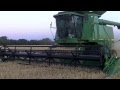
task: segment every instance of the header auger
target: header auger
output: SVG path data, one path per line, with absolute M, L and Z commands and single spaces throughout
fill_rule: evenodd
M 118 67 L 118 62 L 120 62 L 120 60 L 117 56 L 113 54 L 112 50 L 112 46 L 114 43 L 114 39 L 113 28 L 107 25 L 110 25 L 117 26 L 119 30 L 120 26 L 120 23 L 115 22 L 106 20 L 98 19 L 107 11 L 73 11 L 70 12 L 68 11 L 63 12 L 60 12 L 54 16 L 56 20 L 56 25 L 57 29 L 56 33 L 55 38 L 56 45 L 44 46 L 26 46 L 14 45 L 15 46 L 7 45 L 6 46 L 1 48 L 1 52 L 0 55 L 3 59 L 4 60 L 6 56 L 7 58 L 8 59 L 12 57 L 13 58 L 19 58 L 21 57 L 28 58 L 30 64 L 31 61 L 34 61 L 34 57 L 36 60 L 43 61 L 48 61 L 50 66 L 51 61 L 52 62 L 56 62 L 63 64 L 67 63 L 72 64 L 74 63 L 75 66 L 80 65 L 92 65 L 94 66 L 99 65 L 103 70 L 103 71 L 108 73 L 109 74 L 115 70 L 118 71 L 119 68 L 113 70 L 116 66 L 117 65 Z M 25 48 L 23 47 L 27 47 L 27 49 Z

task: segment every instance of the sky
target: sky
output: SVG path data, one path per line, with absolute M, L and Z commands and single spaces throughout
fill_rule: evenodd
M 52 21 L 53 27 L 56 27 L 55 18 L 52 16 L 58 13 L 59 12 L 61 11 L 0 11 L 0 36 L 6 36 L 10 39 L 21 39 L 25 38 L 23 39 L 34 40 L 32 39 L 37 40 L 44 38 L 47 38 L 54 39 L 55 35 L 56 29 L 51 29 L 50 31 L 50 24 Z M 120 22 L 120 11 L 107 11 L 106 13 L 102 15 L 101 19 L 104 19 L 117 22 Z M 116 30 L 115 29 L 115 34 L 117 34 L 117 36 L 120 36 L 120 31 L 117 30 L 117 28 L 115 28 Z M 51 34 L 53 33 L 53 35 Z M 52 33 L 51 32 L 52 30 Z

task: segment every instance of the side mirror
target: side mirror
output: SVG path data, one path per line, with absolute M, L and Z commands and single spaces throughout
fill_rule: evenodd
M 50 28 L 56 29 L 56 27 L 52 27 L 52 23 L 51 21 Z
M 51 21 L 50 28 L 52 28 L 52 23 Z

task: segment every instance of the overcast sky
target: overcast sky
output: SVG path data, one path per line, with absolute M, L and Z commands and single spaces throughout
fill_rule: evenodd
M 53 26 L 56 27 L 55 20 L 53 17 L 53 15 L 57 14 L 60 11 L 0 11 L 0 36 L 6 36 L 11 39 L 18 39 L 22 38 L 30 40 L 31 39 L 36 39 L 49 38 L 53 39 L 53 37 L 50 31 L 50 23 L 53 22 Z M 104 15 L 103 14 L 101 18 L 104 19 L 113 21 L 120 22 L 120 11 L 110 11 L 106 12 Z M 54 29 L 52 29 L 52 33 L 55 35 L 56 30 Z M 117 33 L 120 37 L 120 33 L 117 32 L 120 32 L 116 30 Z

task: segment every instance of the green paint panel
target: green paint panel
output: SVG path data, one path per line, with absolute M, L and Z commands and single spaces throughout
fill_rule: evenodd
M 106 40 L 110 39 L 114 39 L 113 31 L 112 27 L 105 26 L 101 25 L 99 25 L 99 39 L 105 39 Z
M 84 40 L 90 40 L 92 36 L 94 28 L 93 30 L 93 24 L 89 23 L 85 23 L 83 28 L 82 37 L 81 39 Z M 86 32 L 87 32 L 87 33 L 86 34 Z

